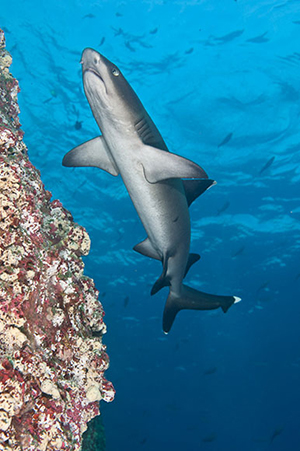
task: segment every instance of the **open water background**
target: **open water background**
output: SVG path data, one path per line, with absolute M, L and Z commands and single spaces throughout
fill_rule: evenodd
M 12 74 L 20 81 L 19 102 L 23 127 L 31 161 L 39 170 L 46 186 L 87 230 L 92 240 L 91 252 L 85 260 L 87 274 L 95 280 L 106 314 L 107 334 L 104 338 L 112 364 L 106 375 L 114 384 L 117 391 L 114 403 L 101 405 L 107 440 L 107 451 L 134 450 L 150 451 L 183 450 L 237 451 L 300 450 L 300 163 L 300 2 L 296 0 L 200 0 L 88 1 L 1 0 L 0 25 L 6 32 L 7 48 L 13 56 Z M 172 151 L 199 163 L 218 184 L 198 199 L 191 207 L 192 231 L 192 251 L 201 253 L 201 260 L 188 273 L 187 284 L 204 291 L 241 296 L 242 301 L 227 312 L 180 312 L 168 337 L 162 333 L 161 318 L 167 291 L 163 290 L 152 298 L 148 292 L 161 271 L 160 264 L 132 251 L 134 245 L 146 236 L 121 180 L 94 168 L 63 169 L 61 162 L 65 153 L 75 146 L 100 134 L 82 89 L 80 55 L 85 46 L 95 48 L 118 65 L 139 96 Z

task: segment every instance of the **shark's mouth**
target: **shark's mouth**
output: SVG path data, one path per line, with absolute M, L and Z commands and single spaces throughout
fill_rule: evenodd
M 83 75 L 88 72 L 90 72 L 96 75 L 103 83 L 104 85 L 104 81 L 103 79 L 97 71 L 96 71 L 92 68 L 88 68 L 84 70 Z
M 100 75 L 95 69 L 91 68 L 88 68 L 83 71 L 83 77 L 87 74 L 89 73 L 94 74 L 97 78 L 98 79 L 100 80 L 104 88 L 106 93 L 107 93 L 106 85 L 103 79 Z

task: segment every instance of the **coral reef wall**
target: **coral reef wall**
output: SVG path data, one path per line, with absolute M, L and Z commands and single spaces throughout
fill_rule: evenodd
M 71 215 L 58 200 L 51 201 L 51 193 L 45 190 L 38 171 L 29 161 L 18 117 L 19 110 L 17 102 L 18 83 L 8 71 L 12 58 L 5 49 L 4 33 L 0 29 L 0 450 L 29 451 L 79 450 L 87 423 L 99 413 L 99 400 L 111 401 L 114 396 L 113 386 L 103 377 L 108 365 L 108 358 L 101 338 L 106 329 L 103 319 L 103 312 L 93 281 L 83 275 L 83 264 L 81 256 L 89 253 L 90 240 L 85 230 L 73 221 Z

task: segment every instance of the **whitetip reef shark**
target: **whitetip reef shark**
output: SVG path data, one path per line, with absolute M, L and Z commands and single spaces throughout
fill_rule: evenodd
M 163 269 L 160 277 L 154 284 L 151 292 L 152 296 L 165 286 L 170 288 L 163 315 L 163 332 L 168 333 L 178 312 L 183 309 L 206 310 L 221 308 L 224 312 L 241 299 L 235 296 L 224 296 L 208 294 L 184 285 L 183 280 L 192 264 L 199 260 L 200 255 L 190 253 L 190 219 L 188 207 L 201 194 L 215 182 L 209 179 L 205 171 L 195 163 L 176 154 L 170 153 L 162 137 L 134 91 L 115 64 L 91 48 L 87 48 L 83 51 L 81 60 L 84 90 L 93 114 L 102 134 L 74 148 L 64 156 L 63 165 L 69 167 L 98 167 L 117 177 L 120 174 L 147 234 L 147 238 L 135 246 L 134 250 L 144 255 L 162 262 Z

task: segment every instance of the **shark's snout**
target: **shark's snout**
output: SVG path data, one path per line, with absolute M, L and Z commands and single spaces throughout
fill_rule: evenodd
M 99 68 L 101 60 L 100 54 L 94 50 L 90 48 L 87 48 L 83 51 L 80 62 L 82 64 L 83 72 L 84 72 L 91 69 L 95 72 L 97 73 L 99 70 Z
M 84 62 L 88 62 L 96 64 L 99 64 L 100 62 L 100 54 L 96 51 L 90 48 L 85 48 L 82 54 L 81 60 Z

